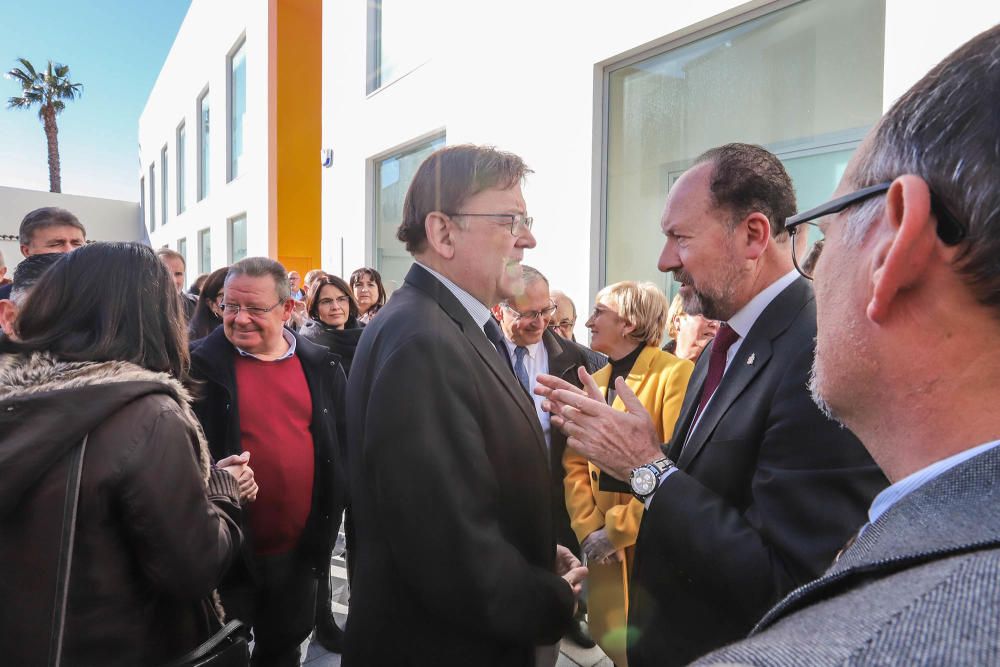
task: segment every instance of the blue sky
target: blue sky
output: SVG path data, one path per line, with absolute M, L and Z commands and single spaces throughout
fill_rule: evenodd
M 31 2 L 0 0 L 3 7 L 0 25 L 0 71 L 7 73 L 24 56 L 40 70 L 49 59 L 69 65 L 71 81 L 84 83 L 84 93 L 58 117 L 63 193 L 138 201 L 138 118 L 192 0 L 38 0 Z M 36 111 L 7 110 L 6 100 L 21 93 L 17 82 L 0 76 L 0 185 L 48 191 L 47 155 L 44 133 Z

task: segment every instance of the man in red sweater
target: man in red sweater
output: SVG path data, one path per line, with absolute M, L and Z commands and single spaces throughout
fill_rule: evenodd
M 327 576 L 335 526 L 343 506 L 338 454 L 343 428 L 345 374 L 336 355 L 301 338 L 285 327 L 293 307 L 284 266 L 273 260 L 257 257 L 245 259 L 231 266 L 224 287 L 223 325 L 192 349 L 192 375 L 202 382 L 195 408 L 216 460 L 249 451 L 260 490 L 255 503 L 244 513 L 244 531 L 248 537 L 243 559 L 227 576 L 219 590 L 229 618 L 238 618 L 254 630 L 253 665 L 299 665 L 299 646 L 312 630 L 318 577 Z

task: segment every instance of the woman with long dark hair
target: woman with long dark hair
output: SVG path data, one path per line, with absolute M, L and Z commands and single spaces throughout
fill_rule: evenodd
M 379 272 L 373 268 L 365 267 L 356 270 L 351 274 L 349 282 L 359 308 L 359 322 L 366 325 L 386 303 L 387 297 Z
M 188 336 L 191 341 L 199 340 L 209 334 L 222 323 L 222 300 L 224 283 L 229 267 L 225 266 L 212 272 L 204 281 L 200 291 L 197 304 L 188 327 Z
M 17 337 L 0 343 L 0 572 L 0 654 L 6 664 L 43 664 L 58 650 L 64 664 L 158 665 L 180 657 L 211 636 L 220 625 L 213 590 L 240 551 L 240 491 L 249 499 L 256 495 L 251 471 L 243 464 L 224 469 L 211 467 L 207 446 L 182 384 L 188 369 L 187 339 L 173 281 L 151 248 L 131 243 L 93 243 L 64 256 L 50 267 L 25 298 L 13 327 Z M 67 572 L 65 587 L 57 585 L 58 574 Z M 78 478 L 78 495 L 67 492 Z M 76 511 L 66 501 L 78 496 Z M 73 526 L 67 541 L 63 526 Z
M 315 281 L 309 291 L 306 303 L 308 317 L 304 322 L 299 332 L 304 337 L 311 341 L 329 348 L 331 352 L 341 356 L 345 372 L 349 375 L 352 361 L 363 328 L 359 321 L 359 307 L 348 284 L 340 277 L 328 275 Z

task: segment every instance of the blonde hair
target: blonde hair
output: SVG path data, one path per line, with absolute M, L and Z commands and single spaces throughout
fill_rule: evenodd
M 678 332 L 675 321 L 678 316 L 683 316 L 687 314 L 683 305 L 683 300 L 680 294 L 676 294 L 670 305 L 667 315 L 667 321 L 668 329 L 667 334 L 672 340 L 677 338 Z
M 618 315 L 635 327 L 628 337 L 645 345 L 660 347 L 667 321 L 668 302 L 664 293 L 653 282 L 622 281 L 605 287 L 596 295 L 596 300 L 614 309 Z

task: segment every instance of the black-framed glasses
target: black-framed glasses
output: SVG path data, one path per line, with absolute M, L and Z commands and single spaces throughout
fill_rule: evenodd
M 234 317 L 238 316 L 241 311 L 245 311 L 250 317 L 255 318 L 263 317 L 274 309 L 285 302 L 285 299 L 279 299 L 279 301 L 270 307 L 265 308 L 261 307 L 247 306 L 242 306 L 238 304 L 223 303 L 221 307 L 226 315 L 229 315 Z
M 498 223 L 509 225 L 511 234 L 516 237 L 521 235 L 524 230 L 531 230 L 534 221 L 532 217 L 528 217 L 520 214 L 501 214 L 479 213 L 452 213 L 447 215 L 454 217 L 479 217 L 502 218 L 508 218 L 510 223 Z
M 887 192 L 892 184 L 892 180 L 854 191 L 786 219 L 785 228 L 792 237 L 792 256 L 794 266 L 803 277 L 812 280 L 812 270 L 824 240 L 820 228 L 815 221 L 825 216 L 841 212 L 851 206 Z M 949 210 L 942 200 L 931 190 L 931 209 L 938 221 L 937 230 L 938 237 L 947 245 L 956 245 L 964 239 L 967 233 L 965 228 Z M 809 256 L 800 264 L 798 257 L 809 245 L 809 236 L 813 236 L 814 242 Z M 812 235 L 800 228 L 807 224 L 812 231 Z
M 533 320 L 540 317 L 544 319 L 550 318 L 554 313 L 557 307 L 554 303 L 544 309 L 520 312 L 505 302 L 500 305 L 515 316 L 515 320 Z

